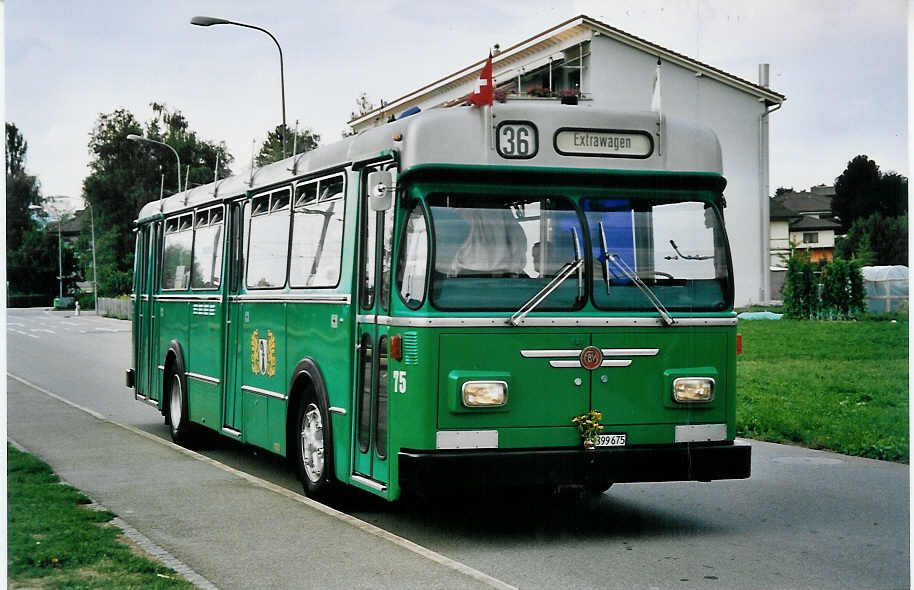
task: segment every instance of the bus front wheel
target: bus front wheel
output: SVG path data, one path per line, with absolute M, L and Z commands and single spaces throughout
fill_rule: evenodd
M 313 395 L 307 395 L 298 406 L 295 435 L 297 471 L 307 496 L 316 499 L 325 499 L 333 487 L 334 477 L 332 471 L 332 445 L 329 429 L 329 418 L 326 411 Z

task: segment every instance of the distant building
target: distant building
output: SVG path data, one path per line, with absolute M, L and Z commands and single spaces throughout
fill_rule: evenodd
M 785 281 L 785 273 L 791 247 L 807 251 L 812 261 L 833 260 L 835 239 L 841 227 L 840 221 L 833 215 L 832 200 L 835 194 L 833 186 L 817 185 L 806 191 L 788 191 L 771 199 L 769 205 L 770 218 L 769 222 L 770 278 L 773 298 L 777 299 Z
M 662 113 L 701 122 L 712 128 L 719 138 L 723 156 L 723 171 L 727 181 L 725 218 L 730 238 L 735 277 L 735 301 L 737 305 L 769 300 L 769 175 L 768 116 L 787 99 L 768 87 L 768 66 L 760 67 L 760 83 L 751 82 L 583 15 L 568 20 L 516 44 L 496 50 L 492 57 L 495 86 L 514 100 L 549 100 L 543 94 L 571 93 L 581 95 L 577 108 L 596 106 L 626 110 L 650 110 L 652 85 L 658 59 L 661 63 Z M 459 104 L 474 88 L 484 61 L 479 61 L 353 118 L 348 124 L 357 132 L 413 112 Z M 483 47 L 475 57 L 485 57 Z

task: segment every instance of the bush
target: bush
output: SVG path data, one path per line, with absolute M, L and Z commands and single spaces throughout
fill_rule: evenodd
M 794 319 L 825 319 L 832 320 L 853 318 L 866 311 L 864 285 L 859 263 L 838 258 L 830 262 L 812 263 L 805 253 L 794 253 L 789 260 L 786 281 L 783 291 L 784 297 L 784 312 L 786 317 Z

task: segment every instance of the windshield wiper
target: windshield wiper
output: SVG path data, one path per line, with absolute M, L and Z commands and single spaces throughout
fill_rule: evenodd
M 609 255 L 606 237 L 602 221 L 600 221 L 599 226 L 601 239 L 602 249 L 604 256 L 604 277 L 607 295 L 610 295 L 611 273 L 609 265 Z
M 575 253 L 575 260 L 564 264 L 555 277 L 521 306 L 506 322 L 513 326 L 517 326 L 532 311 L 550 295 L 573 273 L 577 272 L 578 284 L 578 294 L 576 302 L 583 298 L 583 267 L 584 259 L 581 253 L 581 249 L 576 229 L 572 227 Z
M 688 260 L 705 260 L 713 258 L 713 255 L 702 256 L 698 255 L 685 255 L 680 252 L 674 240 L 670 240 L 670 243 L 676 253 L 680 258 Z M 666 259 L 671 260 L 675 257 L 668 256 L 664 258 Z
M 632 281 L 644 295 L 649 302 L 653 305 L 658 312 L 663 322 L 666 326 L 671 326 L 676 323 L 657 296 L 653 292 L 632 270 L 618 254 L 608 254 L 608 259 L 615 263 L 626 277 Z

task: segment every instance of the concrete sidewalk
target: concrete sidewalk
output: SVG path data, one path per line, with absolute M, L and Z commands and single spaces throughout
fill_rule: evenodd
M 475 570 L 352 517 L 320 505 L 294 493 L 137 430 L 117 424 L 63 402 L 44 391 L 8 377 L 8 436 L 50 464 L 62 478 L 86 493 L 219 588 L 499 588 L 511 587 Z

